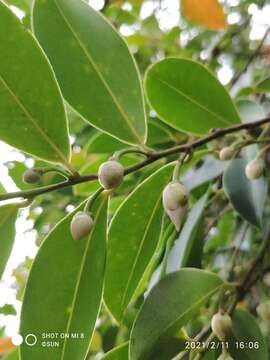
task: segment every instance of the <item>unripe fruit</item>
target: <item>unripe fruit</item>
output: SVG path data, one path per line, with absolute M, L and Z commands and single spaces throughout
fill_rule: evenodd
M 93 220 L 89 214 L 85 212 L 77 212 L 79 213 L 75 214 L 71 222 L 70 228 L 72 236 L 74 240 L 79 240 L 86 236 L 91 232 L 93 225 Z
M 110 160 L 100 165 L 98 172 L 98 178 L 100 183 L 104 189 L 113 189 L 117 187 L 122 183 L 124 174 L 124 169 L 122 165 L 118 162 L 114 160 Z
M 262 161 L 263 160 L 255 159 L 246 164 L 245 173 L 247 177 L 248 178 L 252 180 L 255 179 L 260 178 L 258 177 L 262 176 L 264 169 L 264 165 Z
M 222 353 L 218 358 L 217 360 L 235 360 L 227 353 Z
M 216 313 L 212 318 L 211 323 L 211 327 L 213 332 L 217 337 L 220 341 L 225 341 L 225 340 L 227 336 L 230 332 L 232 328 L 232 322 L 231 317 L 227 314 Z
M 187 204 L 188 198 L 188 191 L 186 187 L 184 185 L 177 181 L 173 181 L 168 184 L 163 191 L 163 205 L 165 210 L 168 211 L 174 211 Z
M 179 207 L 178 209 L 174 210 L 165 210 L 170 219 L 175 226 L 176 230 L 179 231 L 181 227 L 182 221 L 183 223 L 183 218 L 185 217 L 187 210 L 187 205 L 185 206 Z
M 224 161 L 229 160 L 231 160 L 234 155 L 235 151 L 233 147 L 225 147 L 219 152 L 219 156 L 220 160 Z
M 33 184 L 38 182 L 41 178 L 41 172 L 37 169 L 29 169 L 25 171 L 23 175 L 23 181 L 28 184 Z
M 265 301 L 257 306 L 256 310 L 258 314 L 261 318 L 263 320 L 268 323 L 270 323 L 270 301 Z

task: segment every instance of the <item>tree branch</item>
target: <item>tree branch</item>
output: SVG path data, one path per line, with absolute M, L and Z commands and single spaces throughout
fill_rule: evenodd
M 270 28 L 268 28 L 265 33 L 260 43 L 256 49 L 252 52 L 247 61 L 244 67 L 240 72 L 236 73 L 234 77 L 232 78 L 231 83 L 232 86 L 236 84 L 236 83 L 245 72 L 246 74 L 246 72 L 251 64 L 256 58 L 259 54 L 262 47 L 270 31 Z
M 260 274 L 258 274 L 251 280 L 253 274 L 257 269 L 258 267 L 263 261 L 268 248 L 270 247 L 270 229 L 268 229 L 265 235 L 264 240 L 256 256 L 252 261 L 249 266 L 247 271 L 240 285 L 238 286 L 237 291 L 235 298 L 231 304 L 228 309 L 228 314 L 232 314 L 238 302 L 242 300 L 245 296 L 265 272 L 265 268 Z M 195 341 L 200 341 L 209 335 L 208 340 L 212 335 L 211 328 L 210 324 L 202 329 L 200 333 L 196 336 Z
M 214 140 L 235 132 L 243 130 L 253 129 L 265 124 L 270 123 L 270 117 L 269 117 L 252 122 L 237 124 L 227 128 L 219 129 L 215 129 L 208 135 L 193 142 L 179 145 L 160 151 L 146 153 L 147 157 L 146 159 L 132 166 L 125 169 L 125 175 L 132 173 L 166 156 L 184 152 L 190 152 Z M 98 178 L 97 174 L 83 175 L 85 176 L 75 175 L 66 181 L 44 187 L 27 190 L 3 194 L 0 195 L 0 201 L 11 199 L 20 198 L 28 199 L 43 194 L 79 184 L 99 179 Z

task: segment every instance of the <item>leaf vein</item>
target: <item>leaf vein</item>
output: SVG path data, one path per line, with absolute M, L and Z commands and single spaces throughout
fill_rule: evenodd
M 91 55 L 88 50 L 82 43 L 79 37 L 70 23 L 66 17 L 63 11 L 63 10 L 57 2 L 57 0 L 53 0 L 59 12 L 66 24 L 72 34 L 77 41 L 80 47 L 86 56 L 94 70 L 100 79 L 105 88 L 111 97 L 115 105 L 119 112 L 126 122 L 131 131 L 135 137 L 139 142 L 141 144 L 142 142 L 140 137 L 136 130 L 130 121 L 128 116 L 122 107 L 118 100 L 113 93 L 109 85 L 102 74 L 98 67 L 95 63 Z
M 138 261 L 140 255 L 147 235 L 150 227 L 152 223 L 155 214 L 156 214 L 158 206 L 159 206 L 161 197 L 159 197 L 155 205 L 152 213 L 148 223 L 143 234 L 142 240 L 139 247 L 139 250 L 135 258 L 135 261 L 132 267 L 131 272 L 128 279 L 127 284 L 125 288 L 120 307 L 121 309 L 121 318 L 123 315 L 124 309 L 122 308 L 126 300 L 126 298 L 130 283 L 135 271 Z
M 84 268 L 86 261 L 86 259 L 88 252 L 94 229 L 92 229 L 92 231 L 89 236 L 87 242 L 81 263 L 81 265 L 79 270 L 77 279 L 75 285 L 75 289 L 71 307 L 70 315 L 68 320 L 66 330 L 65 332 L 67 333 L 69 332 L 73 317 L 75 308 L 75 304 L 77 299 L 78 291 L 79 291 L 80 283 Z M 65 353 L 67 342 L 67 338 L 65 337 L 62 351 L 61 356 L 61 360 L 64 360 Z M 103 205 L 106 200 L 104 197 L 104 200 L 101 202 L 99 207 L 95 215 L 95 219 L 97 219 L 102 209 Z M 95 220 L 94 227 L 96 222 Z
M 174 86 L 170 84 L 166 81 L 162 79 L 157 76 L 152 74 L 152 77 L 156 78 L 158 81 L 162 83 L 168 87 L 172 90 L 179 94 L 194 105 L 195 105 L 201 109 L 209 113 L 210 115 L 215 117 L 225 124 L 228 125 L 232 124 L 218 114 L 210 110 L 206 107 L 193 98 L 192 98 Z
M 27 109 L 19 98 L 14 92 L 8 84 L 0 74 L 0 80 L 5 88 L 6 88 L 11 97 L 14 101 L 21 109 L 34 126 L 51 148 L 56 152 L 59 157 L 63 162 L 65 164 L 67 163 L 67 159 L 57 146 L 51 141 L 49 137 L 44 131 L 38 124 L 35 120 L 35 119 L 32 115 Z

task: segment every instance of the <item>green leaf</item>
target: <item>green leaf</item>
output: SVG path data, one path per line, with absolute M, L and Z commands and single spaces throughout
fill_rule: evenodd
M 162 339 L 165 339 L 174 334 L 192 318 L 207 301 L 207 300 L 224 286 L 223 282 L 216 274 L 197 269 L 185 268 L 168 275 L 153 288 L 143 305 L 134 324 L 131 334 L 130 347 L 130 360 L 145 360 L 152 359 L 151 356 L 155 348 L 155 344 Z
M 270 92 L 270 77 L 267 78 L 258 83 L 256 87 L 256 90 L 260 92 Z
M 114 152 L 122 149 L 125 148 L 125 145 L 116 139 L 107 134 L 103 133 L 97 132 L 89 141 L 87 145 L 86 146 L 86 150 L 88 153 L 101 154 L 114 153 Z
M 11 252 L 13 245 L 15 237 L 15 222 L 17 217 L 18 209 L 16 203 L 11 205 L 0 206 L 0 231 L 1 235 L 0 242 L 0 279 L 1 279 Z
M 181 131 L 199 134 L 205 134 L 212 128 L 223 128 L 240 122 L 239 115 L 227 91 L 212 74 L 203 66 L 191 60 L 176 58 L 168 58 L 153 65 L 148 69 L 145 79 L 145 87 L 149 103 L 163 121 Z
M 9 304 L 5 304 L 4 306 L 0 307 L 0 314 L 9 315 L 16 315 L 16 311 L 13 305 Z
M 250 360 L 268 360 L 269 356 L 266 342 L 258 324 L 255 318 L 250 314 L 246 311 L 242 310 L 235 310 L 233 316 L 233 335 L 229 341 L 229 349 L 230 353 L 235 360 L 243 360 L 241 359 Z M 236 342 L 240 343 L 241 341 L 244 345 L 244 349 L 236 348 Z
M 235 159 L 230 162 L 224 173 L 223 179 L 224 189 L 232 204 L 235 209 L 241 216 L 245 220 L 254 225 L 261 226 L 263 213 L 267 192 L 267 184 L 264 177 L 254 180 L 249 180 L 245 174 L 245 168 L 248 162 L 256 157 L 258 150 L 257 145 L 252 145 L 247 147 L 243 150 L 241 158 Z
M 159 144 L 163 145 L 173 140 L 172 129 L 170 129 L 167 125 L 156 119 L 151 119 L 151 117 L 148 121 L 148 135 L 147 144 L 150 146 L 155 146 Z
M 100 359 L 103 360 L 128 360 L 128 352 L 129 344 L 128 342 L 126 343 L 121 345 L 113 349 L 107 353 Z
M 0 138 L 9 144 L 32 155 L 54 162 L 68 163 L 70 150 L 65 112 L 61 95 L 53 73 L 47 59 L 34 38 L 7 6 L 0 1 L 0 112 Z
M 124 314 L 125 309 L 132 299 L 149 264 L 158 246 L 162 223 L 163 208 L 161 203 L 162 191 L 165 186 L 171 179 L 173 168 L 172 163 L 163 167 L 148 178 L 143 182 L 129 195 L 116 212 L 111 224 L 108 237 L 108 249 L 104 298 L 107 306 L 116 320 L 121 321 Z
M 145 142 L 146 136 L 146 126 L 142 90 L 135 62 L 126 44 L 106 19 L 102 15 L 91 8 L 86 2 L 79 0 L 35 0 L 33 11 L 33 25 L 35 34 L 50 59 L 65 98 L 73 108 L 95 127 L 117 138 L 126 143 L 135 144 L 141 144 Z M 131 90 L 127 92 L 127 86 Z
M 234 215 L 233 211 L 230 211 L 226 213 L 221 217 L 219 215 L 219 219 L 216 230 L 213 236 L 209 239 L 207 241 L 205 244 L 204 249 L 205 252 L 212 252 L 219 248 L 220 247 L 224 246 L 229 243 L 234 235 L 235 222 Z
M 121 142 L 113 137 L 109 135 L 104 133 L 97 132 L 93 136 L 89 141 L 85 148 L 88 153 L 102 154 L 109 153 L 113 153 L 126 147 L 126 145 Z M 163 123 L 159 122 L 149 119 L 148 124 L 148 137 L 147 142 L 149 146 L 153 146 L 159 144 L 165 143 L 171 140 L 171 135 L 169 131 Z
M 186 340 L 182 339 L 178 337 L 173 337 L 156 343 L 155 347 L 151 355 L 151 360 L 153 359 L 158 360 L 165 360 L 172 359 L 178 354 L 182 351 L 184 351 L 186 347 Z
M 199 229 L 201 224 L 201 220 L 208 196 L 208 192 L 198 200 L 192 208 L 188 215 L 187 219 L 180 233 L 179 237 L 176 241 L 170 253 L 168 260 L 167 268 L 167 272 L 172 272 L 178 270 L 182 267 L 201 267 L 201 263 L 203 244 L 203 235 L 201 231 L 199 234 Z
M 5 0 L 7 4 L 12 5 L 17 7 L 25 12 L 29 12 L 29 8 L 31 7 L 32 0 Z
M 20 333 L 24 336 L 32 332 L 37 338 L 37 344 L 31 347 L 24 344 L 21 347 L 21 360 L 48 360 L 81 360 L 86 356 L 99 311 L 102 297 L 106 248 L 107 204 L 107 193 L 100 196 L 96 201 L 93 208 L 94 226 L 89 236 L 77 242 L 72 239 L 70 232 L 70 222 L 75 212 L 82 209 L 83 204 L 77 209 L 62 220 L 52 231 L 44 241 L 31 269 L 23 301 Z M 68 333 L 71 337 L 56 339 L 60 342 L 59 347 L 42 347 L 42 334 L 47 332 Z M 72 333 L 78 333 L 80 338 L 71 338 Z
M 18 349 L 15 349 L 11 351 L 5 356 L 4 356 L 2 360 L 19 360 L 19 353 Z

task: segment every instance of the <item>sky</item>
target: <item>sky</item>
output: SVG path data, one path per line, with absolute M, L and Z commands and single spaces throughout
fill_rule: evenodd
M 6 304 L 13 304 L 18 312 L 18 316 L 6 316 L 0 315 L 0 326 L 6 326 L 6 334 L 11 337 L 16 335 L 18 332 L 21 303 L 16 300 L 15 280 L 12 274 L 12 270 L 22 263 L 26 257 L 34 258 L 38 249 L 35 244 L 36 235 L 32 221 L 27 220 L 28 209 L 24 209 L 21 213 L 16 223 L 16 237 L 14 247 L 3 277 L 0 283 L 0 307 Z M 8 192 L 19 190 L 8 175 L 8 171 L 5 165 L 7 162 L 18 161 L 25 161 L 25 157 L 6 144 L 0 141 L 0 181 Z M 252 22 L 253 26 L 250 36 L 251 41 L 261 39 L 264 35 L 266 27 L 270 25 L 270 5 L 266 6 L 262 12 L 258 8 L 254 3 L 249 6 L 249 13 L 253 15 Z M 160 25 L 162 29 L 167 30 L 179 24 L 179 0 L 164 0 L 162 8 L 157 14 Z M 233 74 L 229 65 L 224 60 L 218 72 L 219 80 L 225 85 L 230 81 Z M 149 0 L 144 4 L 140 15 L 142 19 L 152 14 L 155 6 L 153 1 Z M 89 0 L 91 6 L 98 10 L 103 6 L 103 0 Z M 239 22 L 239 16 L 236 12 L 232 12 L 228 18 L 230 24 Z M 123 35 L 131 34 L 133 29 L 123 25 L 120 30 Z M 23 13 L 15 7 L 11 8 L 17 16 L 22 18 Z M 180 42 L 185 43 L 187 34 L 182 31 Z M 240 0 L 230 0 L 229 3 L 234 6 L 238 4 Z M 27 164 L 29 167 L 33 164 L 29 160 Z M 127 2 L 126 7 L 130 6 Z

